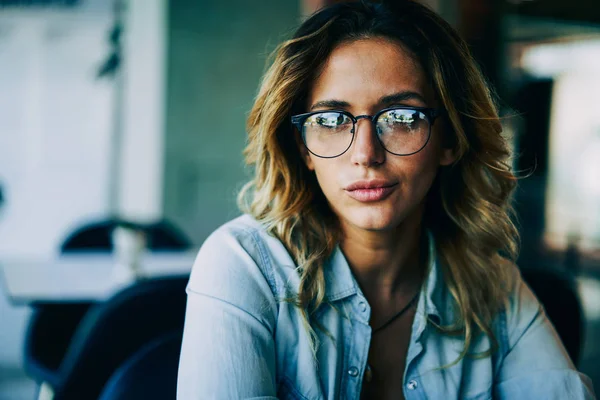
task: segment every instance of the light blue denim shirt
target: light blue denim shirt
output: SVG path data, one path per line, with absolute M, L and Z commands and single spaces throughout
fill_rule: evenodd
M 306 331 L 302 324 L 299 311 L 293 304 L 281 300 L 296 292 L 299 282 L 296 266 L 281 242 L 268 234 L 260 224 L 249 216 L 242 216 L 226 224 L 213 233 L 202 246 L 192 271 L 187 291 L 188 300 L 178 379 L 178 400 L 209 399 L 359 399 L 371 340 L 369 321 L 371 311 L 339 247 L 325 266 L 326 297 L 335 307 L 324 306 L 315 318 L 336 340 L 317 330 L 321 342 L 315 363 Z M 499 342 L 499 349 L 493 356 L 479 359 L 468 356 L 450 368 L 438 369 L 455 361 L 463 348 L 463 340 L 439 333 L 427 320 L 427 316 L 444 324 L 453 322 L 452 299 L 433 255 L 426 281 L 421 291 L 413 324 L 403 380 L 405 399 L 414 399 L 594 399 L 590 378 L 577 372 L 540 305 L 513 266 L 515 278 L 509 301 L 494 323 L 494 330 Z M 490 341 L 484 335 L 474 342 L 472 352 L 484 351 L 490 348 Z

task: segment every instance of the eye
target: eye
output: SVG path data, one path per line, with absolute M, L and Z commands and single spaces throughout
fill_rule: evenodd
M 393 109 L 395 110 L 390 110 L 384 113 L 379 117 L 378 122 L 383 127 L 387 127 L 396 129 L 400 128 L 405 129 L 415 129 L 427 121 L 425 116 L 421 111 L 406 109 Z
M 322 128 L 328 128 L 332 129 L 341 127 L 345 127 L 352 124 L 351 119 L 346 115 L 342 113 L 338 112 L 324 112 L 315 114 L 310 117 L 306 120 L 305 125 L 314 126 Z
M 389 123 L 411 125 L 415 123 L 415 121 L 418 117 L 417 113 L 412 111 L 406 110 L 391 110 L 387 115 L 387 119 Z

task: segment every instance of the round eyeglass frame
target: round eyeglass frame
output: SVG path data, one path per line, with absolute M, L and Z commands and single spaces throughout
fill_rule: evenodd
M 344 110 L 322 110 L 295 115 L 291 117 L 292 124 L 302 136 L 302 140 L 305 146 L 310 153 L 320 158 L 335 158 L 341 156 L 349 150 L 353 143 L 356 132 L 356 125 L 359 119 L 368 119 L 374 124 L 383 113 L 394 110 L 407 110 L 421 112 L 428 119 L 429 125 L 429 130 L 427 139 L 421 148 L 413 152 L 405 154 L 400 154 L 389 151 L 382 142 L 378 135 L 376 135 L 378 141 L 385 150 L 389 153 L 398 156 L 409 156 L 420 152 L 428 143 L 431 137 L 431 130 L 436 119 L 443 113 L 443 109 L 430 108 L 424 107 L 395 106 L 382 109 L 373 115 L 360 115 L 356 117 L 349 112 Z M 313 115 L 331 112 L 340 113 L 349 117 L 353 121 L 352 134 L 352 138 L 347 148 L 340 153 L 334 156 L 323 156 L 315 153 L 307 146 L 305 137 L 302 133 L 303 125 L 307 119 Z

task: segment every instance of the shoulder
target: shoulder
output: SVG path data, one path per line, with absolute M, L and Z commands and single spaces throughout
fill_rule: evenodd
M 223 290 L 226 286 L 236 282 L 242 285 L 248 280 L 265 280 L 270 283 L 271 268 L 260 239 L 260 224 L 249 216 L 244 215 L 226 223 L 210 234 L 201 247 L 194 263 L 191 274 L 188 288 L 201 293 L 211 293 L 218 289 Z
M 240 265 L 240 261 L 244 265 L 253 263 L 262 269 L 268 266 L 268 261 L 264 255 L 264 248 L 265 246 L 261 237 L 266 235 L 266 231 L 258 221 L 248 215 L 243 215 L 224 224 L 211 233 L 201 246 L 198 256 L 196 260 L 196 265 L 200 262 L 218 260 L 220 265 L 232 258 L 236 261 L 236 265 Z
M 506 275 L 506 293 L 507 295 L 502 312 L 505 319 L 505 334 L 507 342 L 509 348 L 513 346 L 531 323 L 534 320 L 543 312 L 542 306 L 523 278 L 522 274 L 518 266 L 512 262 L 504 259 L 502 267 L 505 269 Z
M 513 264 L 505 266 L 510 269 L 509 292 L 501 324 L 499 343 L 501 347 L 500 367 L 495 378 L 496 384 L 495 391 L 498 398 L 513 398 L 517 397 L 536 398 L 568 398 L 577 399 L 590 398 L 588 394 L 593 393 L 589 379 L 583 375 L 578 373 L 552 324 L 547 317 L 545 310 L 524 279 L 521 271 Z M 546 269 L 540 274 L 549 274 Z
M 267 288 L 273 298 L 279 297 L 281 268 L 293 269 L 294 265 L 281 242 L 276 238 L 269 234 L 263 224 L 249 215 L 243 215 L 222 225 L 211 234 L 202 245 L 197 256 L 191 273 L 188 290 L 209 295 L 237 297 L 253 295 L 252 288 L 259 289 L 264 292 Z

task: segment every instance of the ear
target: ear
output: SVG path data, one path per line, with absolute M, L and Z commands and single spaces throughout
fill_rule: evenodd
M 450 148 L 442 147 L 441 149 L 439 163 L 440 166 L 447 166 L 455 162 L 457 157 L 456 153 L 454 148 Z
M 442 137 L 441 144 L 439 164 L 441 166 L 447 166 L 453 163 L 457 160 L 456 139 L 449 129 L 449 125 L 446 118 L 442 118 L 443 123 L 439 132 L 440 132 Z

